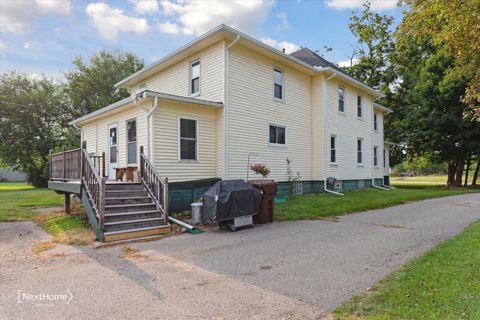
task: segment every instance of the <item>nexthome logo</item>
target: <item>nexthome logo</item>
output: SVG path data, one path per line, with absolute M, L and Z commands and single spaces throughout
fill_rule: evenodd
M 47 292 L 27 292 L 23 290 L 18 290 L 18 303 L 31 302 L 45 303 L 58 302 L 64 302 L 67 304 L 69 304 L 73 297 L 72 293 L 66 288 L 66 293 L 62 294 L 54 294 Z

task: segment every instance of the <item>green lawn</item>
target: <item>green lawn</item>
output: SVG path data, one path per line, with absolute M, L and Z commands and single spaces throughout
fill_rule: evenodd
M 57 206 L 62 206 L 64 197 L 51 190 L 40 188 L 34 188 L 25 183 L 7 182 L 0 182 L 0 221 L 29 220 L 33 219 L 37 214 L 32 209 L 37 208 Z
M 469 189 L 448 189 L 440 188 L 407 189 L 399 188 L 398 189 L 387 191 L 375 189 L 366 189 L 359 191 L 346 192 L 344 196 L 340 196 L 329 194 L 306 195 L 293 197 L 289 197 L 286 202 L 276 204 L 275 213 L 275 219 L 278 221 L 312 219 L 343 215 L 354 212 L 383 208 L 408 202 L 440 197 L 463 194 L 476 191 Z
M 476 222 L 467 228 L 458 236 L 441 244 L 426 254 L 414 260 L 376 285 L 372 291 L 355 297 L 336 310 L 334 314 L 336 319 L 351 320 L 372 320 L 403 319 L 407 320 L 426 319 L 452 320 L 461 319 L 480 319 L 480 222 Z
M 391 177 L 390 180 L 392 185 L 396 187 L 411 188 L 427 188 L 425 187 L 434 188 L 438 188 L 446 187 L 447 177 L 446 175 L 433 175 L 429 176 L 404 177 Z

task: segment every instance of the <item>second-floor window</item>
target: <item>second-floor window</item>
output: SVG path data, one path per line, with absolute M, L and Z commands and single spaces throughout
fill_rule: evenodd
M 283 71 L 280 70 L 276 68 L 274 70 L 274 98 L 282 100 L 283 98 Z
M 190 64 L 190 85 L 189 83 L 190 89 L 190 95 L 196 95 L 200 93 L 200 61 L 195 61 Z
M 344 112 L 345 110 L 345 89 L 341 87 L 339 87 L 338 90 L 338 111 L 340 112 Z
M 362 118 L 362 98 L 361 96 L 357 96 L 357 116 L 358 118 Z
M 331 145 L 330 149 L 331 157 L 330 162 L 332 163 L 336 163 L 336 136 L 331 136 L 330 145 Z
M 286 143 L 286 129 L 285 127 L 270 125 L 269 128 L 269 142 L 272 144 L 276 144 L 285 145 Z
M 373 153 L 373 164 L 375 167 L 378 166 L 378 147 L 376 146 L 374 146 Z
M 374 130 L 377 131 L 378 129 L 377 113 L 374 113 L 373 117 L 374 115 L 373 123 L 374 121 Z
M 357 140 L 357 164 L 362 164 L 363 160 L 363 148 L 362 143 L 363 145 L 363 139 L 359 138 Z

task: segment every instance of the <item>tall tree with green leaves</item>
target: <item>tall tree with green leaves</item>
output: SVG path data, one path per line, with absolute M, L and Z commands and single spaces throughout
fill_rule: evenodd
M 363 5 L 363 11 L 358 14 L 354 12 L 350 19 L 349 28 L 357 40 L 357 47 L 354 51 L 353 59 L 358 59 L 357 63 L 345 69 L 351 74 L 368 85 L 383 92 L 388 91 L 388 86 L 394 79 L 394 74 L 390 71 L 389 54 L 394 50 L 394 42 L 391 28 L 393 21 L 393 16 L 382 15 L 372 10 L 368 1 Z
M 89 57 L 86 61 L 80 57 L 77 57 L 73 60 L 74 70 L 65 73 L 66 82 L 66 91 L 75 110 L 81 111 L 89 113 L 109 105 L 129 96 L 129 93 L 123 89 L 115 89 L 114 84 L 143 68 L 144 65 L 143 60 L 131 53 L 118 51 L 110 52 L 103 50 Z M 85 104 L 86 110 L 81 110 L 82 102 Z
M 480 16 L 480 0 L 455 1 L 451 0 L 406 0 L 409 9 L 406 13 L 400 28 L 399 37 L 415 37 L 419 39 L 425 37 L 431 39 L 432 44 L 440 48 L 444 48 L 447 52 L 456 58 L 457 63 L 456 72 L 462 74 L 463 77 L 468 80 L 468 84 L 462 96 L 478 119 L 480 119 Z
M 49 177 L 48 164 L 50 150 L 62 145 L 72 146 L 79 142 L 75 132 L 68 127 L 67 123 L 73 118 L 72 111 L 70 107 L 62 85 L 44 77 L 37 79 L 28 78 L 26 74 L 13 72 L 0 75 L 0 162 L 13 166 L 26 173 L 29 182 L 38 187 L 45 187 Z

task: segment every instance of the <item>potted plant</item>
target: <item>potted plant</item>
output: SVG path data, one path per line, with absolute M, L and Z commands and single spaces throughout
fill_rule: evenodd
M 267 178 L 271 171 L 266 165 L 266 164 L 255 163 L 250 166 L 251 171 L 255 172 L 257 174 L 261 175 L 263 179 Z

